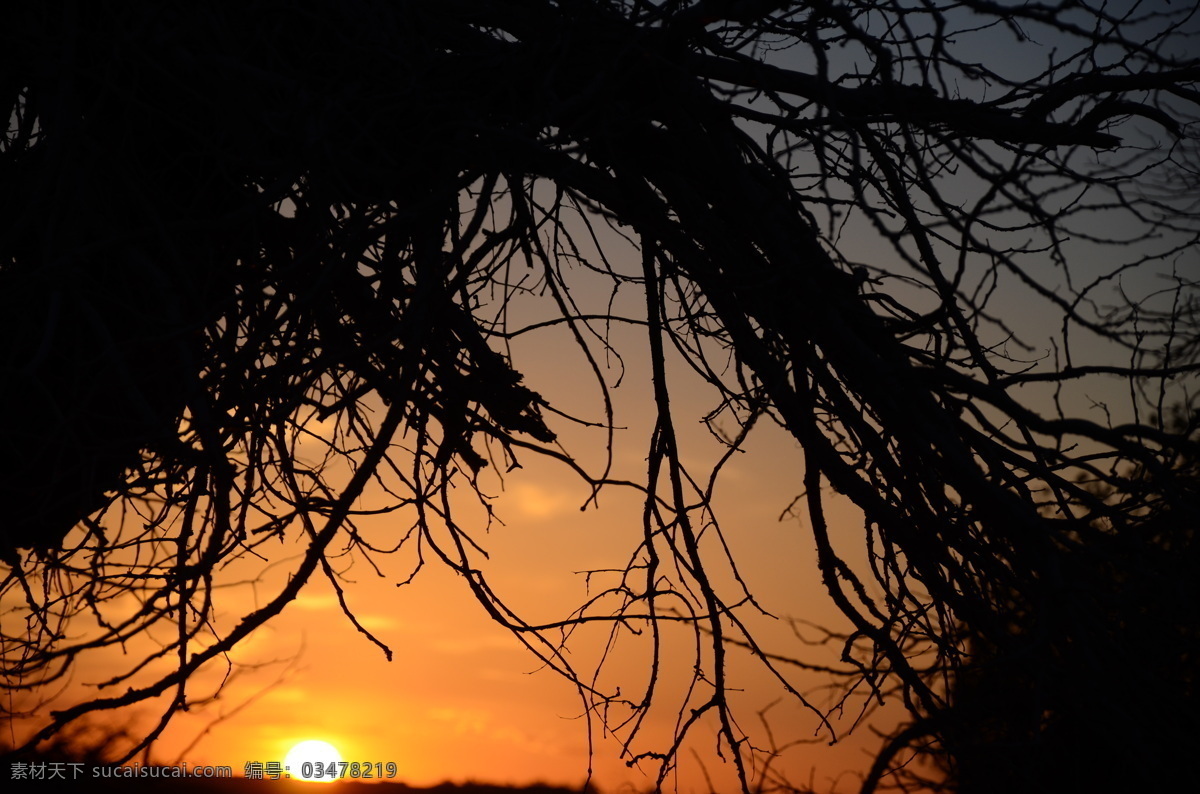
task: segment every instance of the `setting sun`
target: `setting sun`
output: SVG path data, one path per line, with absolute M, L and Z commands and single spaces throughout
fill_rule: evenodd
M 338 750 L 330 743 L 320 740 L 307 740 L 298 743 L 290 749 L 283 761 L 286 773 L 293 779 L 315 782 L 333 782 L 340 777 L 339 766 L 343 759 Z

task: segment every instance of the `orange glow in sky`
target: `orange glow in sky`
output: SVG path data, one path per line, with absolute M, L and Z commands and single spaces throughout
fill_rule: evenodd
M 592 767 L 594 783 L 605 791 L 651 788 L 653 769 L 626 765 L 619 733 L 613 736 L 593 714 L 590 739 L 584 701 L 571 683 L 542 665 L 512 634 L 489 619 L 460 576 L 434 560 L 404 587 L 416 558 L 410 546 L 395 554 L 374 557 L 375 568 L 349 556 L 334 559 L 349 607 L 361 625 L 394 651 L 392 662 L 345 618 L 333 588 L 319 576 L 276 618 L 234 649 L 226 667 L 213 668 L 189 684 L 190 697 L 202 699 L 224 681 L 219 698 L 178 715 L 152 747 L 155 762 L 228 765 L 239 775 L 248 762 L 282 762 L 299 741 L 320 740 L 333 745 L 347 762 L 395 764 L 398 781 L 428 786 L 445 780 L 580 786 Z M 482 518 L 466 525 L 491 555 L 485 566 L 491 585 L 520 616 L 533 623 L 565 619 L 602 584 L 603 575 L 585 576 L 586 571 L 622 569 L 641 538 L 642 496 L 631 490 L 605 489 L 596 507 L 581 511 L 591 492 L 586 484 L 554 461 L 525 455 L 519 470 L 483 481 L 501 521 L 484 535 Z M 773 614 L 833 627 L 842 626 L 820 583 L 811 539 L 798 520 L 779 518 L 799 490 L 800 456 L 792 438 L 767 428 L 726 466 L 716 494 L 731 551 L 761 604 Z M 794 703 L 780 702 L 778 681 L 735 655 L 730 664 L 743 716 L 752 720 L 764 708 L 779 745 L 797 743 L 775 769 L 798 784 L 812 781 L 828 792 L 854 789 L 844 770 L 863 770 L 880 741 L 864 727 L 831 748 L 815 717 Z M 626 384 L 619 391 L 615 469 L 631 479 L 644 475 L 650 417 L 643 360 L 626 358 Z M 230 624 L 277 592 L 291 568 L 252 560 L 229 571 L 218 602 Z M 536 345 L 517 353 L 517 367 L 552 404 L 577 405 L 590 399 L 570 367 L 579 365 Z M 681 369 L 677 411 L 688 464 L 703 474 L 722 450 L 697 420 L 712 406 Z M 705 772 L 719 789 L 732 769 L 715 757 L 716 725 L 704 725 L 684 751 L 673 784 L 681 791 L 706 791 Z M 637 693 L 649 667 L 645 637 L 623 636 L 605 664 L 600 683 Z M 667 660 L 679 663 L 665 675 L 658 695 L 671 704 L 689 677 L 691 634 L 668 630 Z M 587 677 L 603 655 L 609 626 L 588 626 L 575 630 L 567 658 Z M 666 707 L 651 711 L 635 750 L 660 749 L 675 727 L 678 713 Z M 404 515 L 364 517 L 359 529 L 380 545 L 408 528 Z M 754 622 L 762 638 L 782 654 L 797 651 L 790 624 L 761 618 Z M 786 670 L 794 685 L 824 707 L 836 696 L 823 675 Z M 586 466 L 596 466 L 594 437 L 562 435 Z M 79 674 L 73 688 L 100 680 L 120 670 L 120 657 Z M 842 513 L 847 549 L 861 544 L 861 524 L 849 509 Z M 859 718 L 862 697 L 850 701 L 835 726 L 840 736 Z M 273 564 L 302 554 L 303 546 L 296 537 L 270 551 Z M 146 707 L 128 718 L 148 729 L 155 716 Z M 624 329 L 626 348 L 636 350 L 643 330 Z M 884 711 L 878 725 L 890 729 L 894 716 Z M 827 650 L 828 662 L 835 664 L 838 648 Z

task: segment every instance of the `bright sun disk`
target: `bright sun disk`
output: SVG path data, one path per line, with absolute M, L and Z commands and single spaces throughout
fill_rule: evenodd
M 284 759 L 285 772 L 293 779 L 315 782 L 332 782 L 337 779 L 338 766 L 330 769 L 331 764 L 335 765 L 343 760 L 338 750 L 330 743 L 320 740 L 306 740 L 298 743 L 291 748 Z M 310 772 L 306 776 L 305 771 Z

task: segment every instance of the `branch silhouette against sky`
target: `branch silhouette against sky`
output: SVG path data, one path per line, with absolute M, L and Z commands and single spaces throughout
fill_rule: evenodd
M 153 637 L 98 696 L 55 707 L 27 738 L 30 748 L 96 713 L 152 702 L 162 715 L 143 747 L 196 698 L 188 686 L 322 578 L 358 632 L 392 654 L 350 608 L 342 562 L 412 554 L 411 576 L 430 564 L 451 568 L 491 618 L 576 687 L 590 731 L 618 736 L 624 757 L 666 788 L 687 744 L 704 734 L 746 792 L 772 785 L 770 744 L 738 704 L 735 656 L 808 710 L 823 741 L 838 739 L 834 711 L 795 683 L 807 646 L 767 647 L 758 626 L 777 617 L 758 601 L 715 495 L 725 466 L 762 433 L 784 433 L 802 457 L 783 502 L 816 552 L 816 576 L 846 627 L 825 635 L 840 660 L 827 671 L 841 692 L 903 703 L 907 716 L 864 777 L 863 791 L 906 782 L 894 769 L 926 750 L 954 769 L 990 737 L 1038 748 L 1087 722 L 1092 695 L 1066 694 L 1059 662 L 1096 666 L 1079 679 L 1103 683 L 1137 658 L 1105 658 L 1115 639 L 1148 634 L 1110 623 L 1142 619 L 1152 607 L 1114 608 L 1124 576 L 1185 584 L 1164 550 L 1191 549 L 1198 510 L 1193 405 L 1199 365 L 1196 6 L 1137 3 L 684 2 L 637 0 L 304 1 L 235 4 L 26 3 L 0 16 L 0 96 L 10 120 L 0 156 L 0 371 L 0 537 L 4 684 L 10 696 L 35 697 L 65 685 L 90 653 Z M 632 494 L 642 506 L 639 536 L 622 569 L 591 571 L 587 598 L 548 621 L 511 606 L 488 578 L 487 551 L 499 484 L 537 457 L 557 463 L 587 484 L 586 510 L 603 510 L 607 494 Z M 1161 733 L 1116 727 L 1102 753 L 1156 759 L 1112 774 L 1149 785 L 1186 761 L 1154 749 Z M 552 402 L 518 352 L 549 333 L 534 349 L 591 373 L 578 404 Z M 1195 610 L 1179 608 L 1180 635 L 1161 647 L 1181 703 L 1194 704 Z M 1026 698 L 1005 728 L 978 729 L 970 680 L 986 678 Z M 255 576 L 256 565 L 286 566 L 279 588 L 250 605 L 222 603 L 222 576 Z M 1126 692 L 1113 720 L 1154 713 L 1174 738 L 1198 736 L 1195 714 L 1149 706 Z M 618 383 L 649 417 L 634 466 L 623 458 Z M 620 687 L 604 676 L 628 641 L 647 649 L 643 676 Z M 595 629 L 605 638 L 597 669 L 572 657 L 573 639 Z M 686 452 L 698 421 L 722 452 L 703 466 Z M 677 715 L 670 737 L 650 736 L 646 715 L 659 708 Z M 692 649 L 682 660 L 666 652 L 684 631 Z M 1121 550 L 1137 549 L 1137 573 L 1122 573 Z

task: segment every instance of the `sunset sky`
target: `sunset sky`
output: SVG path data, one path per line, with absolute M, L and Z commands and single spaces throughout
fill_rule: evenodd
M 335 745 L 347 760 L 397 762 L 401 781 L 428 785 L 442 780 L 580 784 L 588 771 L 588 727 L 581 699 L 569 682 L 541 665 L 509 632 L 491 622 L 462 579 L 434 559 L 404 588 L 416 556 L 411 544 L 394 555 L 374 557 L 382 576 L 360 560 L 336 559 L 349 605 L 360 623 L 395 652 L 391 662 L 343 616 L 331 586 L 318 576 L 283 613 L 233 651 L 230 668 L 215 667 L 188 687 L 197 698 L 229 673 L 218 701 L 177 717 L 153 748 L 155 760 L 232 766 L 239 774 L 247 761 L 280 760 L 296 741 L 319 738 Z M 641 538 L 641 498 L 631 490 L 610 487 L 584 512 L 590 489 L 559 463 L 526 454 L 518 471 L 483 480 L 502 522 L 483 535 L 484 516 L 465 502 L 460 518 L 492 556 L 483 569 L 507 604 L 529 622 L 561 620 L 588 598 L 587 570 L 622 569 Z M 781 620 L 751 620 L 771 651 L 834 665 L 841 645 L 825 651 L 798 645 L 783 617 L 837 629 L 845 628 L 821 587 L 811 542 L 801 521 L 780 516 L 799 492 L 799 450 L 791 438 L 763 422 L 746 449 L 728 463 L 717 490 L 719 516 L 734 557 L 761 606 Z M 832 748 L 813 714 L 785 701 L 767 712 L 778 744 L 804 740 L 776 770 L 798 782 L 831 781 L 865 766 L 879 742 L 865 727 Z M 613 392 L 618 426 L 613 477 L 643 478 L 651 414 L 643 328 L 630 325 L 613 329 L 613 341 L 624 357 L 622 385 Z M 513 348 L 517 368 L 549 402 L 597 420 L 599 400 L 561 331 L 536 332 Z M 281 588 L 302 547 L 294 534 L 290 542 L 269 547 L 270 563 L 243 559 L 221 574 L 217 612 L 231 625 Z M 679 365 L 672 371 L 681 444 L 696 476 L 705 476 L 722 449 L 698 420 L 716 404 L 694 374 Z M 673 704 L 691 664 L 689 635 L 674 631 L 677 647 L 666 655 L 683 668 L 666 674 L 661 707 L 653 710 L 636 750 L 662 749 L 677 716 Z M 595 782 L 606 790 L 650 787 L 654 778 L 621 762 L 619 743 L 593 718 Z M 735 657 L 732 664 L 747 731 L 758 729 L 756 713 L 782 694 L 766 672 Z M 625 633 L 604 667 L 602 681 L 634 693 L 649 665 L 646 643 Z M 681 757 L 680 791 L 703 790 L 701 761 L 715 781 L 732 771 L 714 757 L 715 727 L 709 726 Z M 143 640 L 134 640 L 125 659 L 111 649 L 80 666 L 64 698 L 77 697 L 127 666 Z M 573 637 L 569 659 L 587 678 L 596 665 L 608 626 L 581 627 Z M 594 471 L 602 465 L 602 435 L 559 422 L 563 445 Z M 379 546 L 407 531 L 411 517 L 401 513 L 361 520 L 360 530 Z M 828 677 L 786 670 L 790 680 L 818 706 L 829 706 Z M 861 522 L 847 509 L 837 517 L 847 550 L 861 544 Z M 852 699 L 835 727 L 840 735 L 858 718 L 862 697 Z M 150 708 L 120 713 L 146 728 L 153 722 Z M 606 582 L 604 573 L 591 577 L 592 594 Z M 891 715 L 876 719 L 887 730 Z M 854 788 L 845 779 L 837 791 Z

